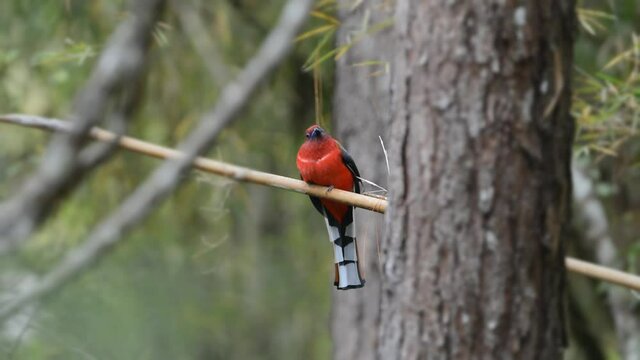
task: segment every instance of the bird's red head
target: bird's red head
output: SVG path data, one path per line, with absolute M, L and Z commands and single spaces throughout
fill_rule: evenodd
M 325 130 L 318 125 L 313 125 L 307 129 L 306 132 L 306 138 L 309 140 L 319 140 L 323 138 L 323 136 L 327 136 Z

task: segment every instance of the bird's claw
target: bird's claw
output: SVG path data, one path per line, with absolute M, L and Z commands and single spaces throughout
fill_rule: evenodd
M 326 193 L 327 193 L 331 192 L 334 188 L 334 186 L 332 185 L 327 188 Z

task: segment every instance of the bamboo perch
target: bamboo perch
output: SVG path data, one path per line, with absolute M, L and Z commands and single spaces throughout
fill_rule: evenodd
M 202 171 L 226 177 L 239 181 L 264 185 L 307 194 L 338 201 L 379 213 L 384 213 L 387 205 L 387 200 L 336 189 L 329 190 L 327 187 L 310 185 L 300 180 L 259 171 L 219 161 L 201 157 L 197 157 L 194 161 L 194 167 Z M 0 115 L 0 122 L 14 124 L 51 131 L 70 132 L 72 128 L 70 123 L 62 120 L 44 118 L 35 116 L 18 114 Z M 131 151 L 160 159 L 167 159 L 182 156 L 179 151 L 127 136 L 120 136 L 118 142 L 118 146 Z M 118 138 L 117 134 L 98 128 L 92 128 L 90 134 L 93 139 L 104 142 L 112 142 Z
M 638 291 L 640 291 L 640 276 L 599 265 L 598 265 L 581 260 L 569 257 L 566 257 L 565 262 L 566 268 L 573 272 L 599 279 L 606 282 L 610 282 L 616 284 Z
M 206 158 L 199 157 L 194 160 L 194 167 L 202 171 L 226 177 L 239 181 L 252 183 L 275 187 L 337 201 L 379 213 L 385 213 L 387 206 L 386 199 L 354 193 L 337 189 L 330 189 L 322 186 L 310 185 L 300 180 L 259 171 Z M 640 276 L 605 267 L 569 257 L 565 261 L 566 268 L 570 271 L 607 282 L 617 284 L 640 292 Z M 93 128 L 89 136 L 98 141 L 107 142 L 117 141 L 119 147 L 159 159 L 165 159 L 176 158 L 182 156 L 179 151 L 127 136 L 118 136 L 111 132 L 97 128 Z M 59 120 L 20 114 L 0 115 L 0 122 L 37 128 L 50 131 L 67 132 L 72 131 L 71 123 Z

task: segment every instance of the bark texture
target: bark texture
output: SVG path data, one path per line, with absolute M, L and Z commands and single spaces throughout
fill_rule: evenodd
M 393 107 L 391 123 L 391 144 L 390 207 L 386 217 L 387 228 L 383 242 L 384 272 L 377 357 L 381 359 L 560 359 L 565 340 L 562 309 L 564 273 L 562 240 L 569 209 L 571 190 L 569 163 L 574 123 L 569 114 L 574 14 L 573 0 L 482 1 L 438 1 L 398 0 L 395 17 L 396 48 L 393 66 Z
M 378 137 L 388 141 L 387 125 L 389 121 L 391 78 L 388 68 L 393 56 L 392 27 L 362 37 L 337 63 L 334 104 L 335 134 L 353 157 L 363 177 L 385 187 L 387 183 L 387 170 L 385 158 Z M 379 247 L 384 232 L 383 215 L 356 209 L 358 247 L 364 260 L 365 287 L 359 290 L 333 292 L 332 333 L 334 349 L 334 359 L 367 360 L 375 358 L 381 293 Z M 385 0 L 362 1 L 356 8 L 352 8 L 354 2 L 350 0 L 340 0 L 339 5 L 339 17 L 342 25 L 336 39 L 339 45 L 355 41 L 362 32 L 379 25 L 393 16 L 393 4 Z M 353 66 L 366 61 L 376 61 L 370 66 Z

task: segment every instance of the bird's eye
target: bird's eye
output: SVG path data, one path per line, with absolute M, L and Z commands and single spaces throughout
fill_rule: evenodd
M 306 138 L 309 138 L 311 136 L 309 134 L 305 134 Z

